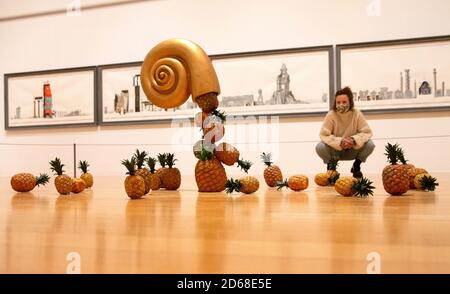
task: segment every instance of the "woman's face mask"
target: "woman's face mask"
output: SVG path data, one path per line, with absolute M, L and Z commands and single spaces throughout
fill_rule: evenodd
M 338 104 L 336 107 L 337 111 L 340 113 L 344 113 L 348 111 L 349 109 L 349 105 L 347 104 Z

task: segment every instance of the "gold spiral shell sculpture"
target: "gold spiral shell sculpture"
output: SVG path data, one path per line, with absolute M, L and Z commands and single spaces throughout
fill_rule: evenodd
M 150 50 L 145 58 L 141 68 L 141 84 L 144 92 L 150 101 L 156 106 L 167 109 L 183 105 L 191 94 L 194 102 L 197 97 L 209 93 L 213 93 L 220 94 L 220 88 L 217 76 L 211 61 L 209 57 L 200 46 L 188 40 L 182 39 L 170 39 L 160 43 Z

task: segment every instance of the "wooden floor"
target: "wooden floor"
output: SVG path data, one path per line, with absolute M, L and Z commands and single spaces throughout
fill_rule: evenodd
M 129 200 L 124 191 L 122 177 L 97 178 L 94 188 L 76 196 L 59 196 L 52 183 L 46 187 L 36 189 L 31 193 L 20 194 L 12 191 L 7 178 L 0 178 L 0 273 L 64 273 L 71 262 L 70 252 L 79 253 L 81 273 L 365 273 L 369 262 L 366 258 L 372 251 L 380 255 L 381 273 L 450 273 L 450 174 L 435 174 L 441 184 L 435 193 L 412 191 L 401 197 L 388 197 L 382 188 L 380 175 L 371 176 L 378 188 L 373 198 L 365 199 L 338 197 L 333 188 L 317 187 L 313 182 L 305 192 L 280 191 L 263 187 L 253 196 L 243 196 L 238 194 L 228 197 L 221 193 L 197 193 L 193 178 L 185 179 L 179 192 L 157 191 L 141 200 Z

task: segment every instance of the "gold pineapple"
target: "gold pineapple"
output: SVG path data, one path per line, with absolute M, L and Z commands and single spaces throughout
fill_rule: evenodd
M 89 165 L 87 161 L 79 161 L 79 163 L 78 168 L 81 169 L 82 173 L 83 174 L 79 177 L 85 182 L 86 186 L 86 188 L 89 188 L 93 186 L 94 181 L 93 176 L 92 174 L 88 172 L 88 169 Z
M 255 192 L 258 190 L 259 186 L 259 182 L 255 177 L 251 176 L 246 176 L 239 179 L 240 180 L 235 180 L 232 178 L 226 182 L 226 193 L 231 193 L 235 191 L 237 192 L 241 192 L 246 194 L 250 194 Z
M 140 176 L 144 179 L 145 183 L 145 194 L 149 193 L 151 187 L 150 176 L 149 178 L 150 173 L 148 169 L 144 167 L 144 164 L 146 160 L 146 158 L 148 154 L 146 151 L 142 151 L 142 152 L 137 149 L 136 150 L 133 156 L 134 156 L 136 163 L 137 169 L 135 173 L 136 175 Z
M 344 196 L 353 196 L 362 197 L 373 196 L 373 191 L 374 187 L 371 185 L 373 184 L 369 179 L 365 178 L 355 178 L 352 176 L 344 176 L 339 178 L 336 182 L 334 186 L 336 191 L 340 194 Z
M 266 166 L 265 170 L 264 171 L 264 177 L 266 184 L 270 187 L 275 187 L 277 183 L 277 182 L 281 182 L 283 179 L 282 173 L 279 167 L 275 165 L 274 166 L 271 160 L 271 153 L 267 153 L 267 154 L 263 152 L 261 156 L 261 158 Z
M 181 183 L 181 175 L 179 169 L 174 167 L 176 159 L 174 158 L 174 154 L 172 153 L 167 153 L 166 156 L 166 162 L 168 166 L 166 170 L 162 175 L 162 180 L 164 187 L 168 190 L 176 190 L 180 187 Z
M 200 158 L 197 163 L 195 167 L 195 177 L 199 192 L 220 192 L 224 190 L 227 179 L 225 170 L 222 164 L 219 160 L 214 157 L 213 152 L 208 151 L 203 145 L 200 154 Z
M 284 187 L 287 187 L 294 191 L 299 191 L 303 190 L 307 188 L 309 183 L 308 177 L 304 175 L 294 175 L 284 181 L 280 181 L 276 184 L 278 188 L 277 187 L 278 190 Z
M 405 164 L 398 164 L 399 158 L 403 158 L 403 151 L 397 144 L 391 145 L 393 144 L 388 143 L 385 148 L 386 152 L 385 154 L 387 157 L 390 164 L 383 169 L 382 176 L 384 189 L 391 195 L 401 195 L 405 193 L 409 190 L 409 178 L 406 169 Z
M 152 157 L 150 157 L 147 159 L 147 163 L 148 165 L 150 170 L 150 174 L 149 176 L 150 180 L 150 184 L 151 190 L 159 190 L 161 184 L 161 180 L 159 176 L 155 172 L 156 159 Z
M 127 173 L 128 175 L 125 180 L 124 182 L 125 190 L 128 196 L 132 199 L 138 199 L 144 196 L 145 194 L 145 183 L 144 179 L 140 176 L 135 174 L 136 172 L 136 160 L 134 157 L 130 160 L 124 160 L 120 163 L 125 166 L 128 171 Z
M 64 164 L 62 164 L 59 158 L 55 158 L 55 160 L 51 160 L 50 163 L 51 169 L 57 176 L 54 181 L 55 186 L 57 190 L 60 194 L 65 195 L 69 194 L 72 190 L 72 185 L 73 181 L 72 178 L 64 174 L 65 171 L 63 170 Z
M 44 185 L 49 182 L 50 177 L 46 174 L 41 174 L 37 177 L 29 173 L 20 173 L 13 176 L 10 181 L 12 189 L 18 192 L 28 192 L 32 190 L 37 186 Z

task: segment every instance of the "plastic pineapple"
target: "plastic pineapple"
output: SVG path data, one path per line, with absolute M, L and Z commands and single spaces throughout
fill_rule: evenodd
M 438 182 L 437 184 L 437 179 L 431 176 L 431 175 L 427 173 L 417 174 L 414 180 L 416 190 L 417 189 L 427 191 L 434 191 L 437 186 L 439 186 Z
M 267 154 L 263 152 L 261 156 L 260 156 L 266 166 L 265 170 L 264 171 L 264 177 L 266 184 L 270 187 L 275 187 L 277 183 L 283 181 L 283 178 L 282 173 L 279 167 L 275 165 L 273 165 L 273 163 L 271 159 L 271 153 L 267 153 Z
M 151 186 L 150 173 L 148 169 L 144 167 L 144 164 L 146 160 L 148 153 L 145 151 L 140 152 L 137 148 L 133 156 L 135 159 L 137 167 L 135 174 L 140 176 L 144 179 L 145 183 L 145 194 L 149 193 Z
M 82 173 L 83 174 L 79 177 L 85 182 L 86 188 L 89 188 L 93 186 L 94 181 L 93 176 L 92 174 L 88 172 L 88 169 L 89 165 L 87 161 L 79 161 L 79 163 L 78 168 L 81 169 Z
M 239 180 L 231 178 L 231 179 L 227 181 L 225 185 L 226 189 L 226 193 L 241 192 L 246 194 L 250 194 L 255 192 L 258 190 L 259 186 L 259 182 L 255 177 L 251 176 L 246 176 L 239 179 Z
M 373 196 L 373 192 L 374 186 L 372 186 L 373 182 L 368 179 L 363 177 L 358 179 L 351 176 L 343 176 L 338 179 L 335 184 L 335 190 L 340 194 L 344 196 L 349 196 L 364 197 Z
M 399 164 L 399 158 L 403 158 L 403 151 L 397 144 L 391 145 L 393 144 L 388 143 L 385 148 L 387 159 L 390 164 L 383 169 L 382 176 L 384 189 L 391 195 L 401 195 L 405 193 L 409 190 L 409 178 L 406 169 L 407 167 L 403 164 Z
M 218 159 L 214 157 L 213 153 L 209 151 L 203 145 L 199 155 L 200 157 L 195 167 L 195 177 L 199 192 L 220 192 L 224 190 L 227 179 L 225 170 L 222 164 Z
M 303 190 L 307 188 L 309 183 L 308 177 L 304 175 L 294 175 L 283 181 L 277 182 L 277 189 L 279 190 L 284 187 L 287 187 L 294 191 L 299 191 Z
M 62 164 L 59 158 L 55 158 L 55 160 L 50 161 L 51 170 L 57 175 L 57 176 L 54 181 L 55 186 L 57 190 L 60 194 L 65 195 L 69 194 L 72 190 L 72 186 L 73 180 L 72 178 L 64 174 L 65 171 L 63 170 L 64 164 Z
M 150 174 L 149 176 L 150 180 L 150 184 L 151 190 L 159 190 L 161 184 L 161 180 L 159 176 L 155 172 L 156 159 L 152 157 L 150 157 L 147 159 L 147 163 L 148 165 L 150 170 Z
M 168 166 L 166 170 L 162 175 L 162 180 L 164 187 L 168 190 L 176 190 L 180 187 L 181 183 L 181 175 L 179 169 L 174 167 L 176 159 L 174 158 L 174 154 L 172 153 L 167 153 L 166 156 L 166 162 Z
M 18 192 L 28 192 L 32 190 L 37 186 L 44 185 L 49 181 L 50 177 L 46 174 L 41 174 L 37 177 L 29 173 L 20 173 L 13 176 L 10 181 L 12 189 Z
M 136 161 L 134 157 L 130 160 L 124 160 L 120 163 L 126 167 L 128 176 L 126 178 L 124 182 L 125 189 L 128 196 L 132 199 L 138 199 L 145 195 L 145 183 L 144 179 L 140 176 L 136 174 Z

